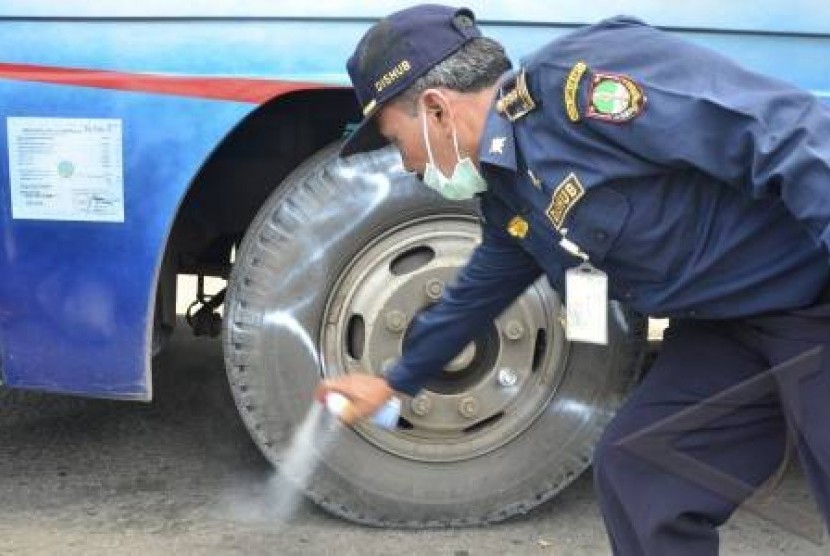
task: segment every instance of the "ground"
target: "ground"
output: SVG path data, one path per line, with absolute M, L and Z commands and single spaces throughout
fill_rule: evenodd
M 330 555 L 415 554 L 463 556 L 515 554 L 598 555 L 610 553 L 593 494 L 590 474 L 585 475 L 558 497 L 527 515 L 496 526 L 445 531 L 394 531 L 365 528 L 331 517 L 302 500 L 289 523 L 279 523 L 268 509 L 267 484 L 273 472 L 250 441 L 237 415 L 225 382 L 219 341 L 194 339 L 182 325 L 167 351 L 155 361 L 155 399 L 151 404 L 22 395 L 0 402 L 0 555 L 84 555 L 227 554 Z M 820 546 L 743 510 L 724 529 L 723 554 L 762 556 L 784 554 L 827 555 L 829 544 Z M 781 488 L 780 499 L 814 512 L 801 475 L 792 472 Z

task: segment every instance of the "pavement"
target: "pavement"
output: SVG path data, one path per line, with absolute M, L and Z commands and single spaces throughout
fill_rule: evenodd
M 287 520 L 278 520 L 270 510 L 269 489 L 274 472 L 248 437 L 235 410 L 225 379 L 219 341 L 193 338 L 182 324 L 167 349 L 154 361 L 154 401 L 148 404 L 17 393 L 0 398 L 0 555 L 196 555 L 253 554 L 300 555 L 437 555 L 460 556 L 493 555 L 609 555 L 609 548 L 592 491 L 590 474 L 583 476 L 558 497 L 526 515 L 494 526 L 449 530 L 408 531 L 371 529 L 333 518 L 302 498 L 297 501 L 296 510 Z M 828 555 L 830 544 L 813 542 L 798 532 L 792 532 L 743 509 L 723 529 L 722 555 Z M 795 507 L 818 519 L 802 477 L 797 471 L 789 473 L 768 506 Z

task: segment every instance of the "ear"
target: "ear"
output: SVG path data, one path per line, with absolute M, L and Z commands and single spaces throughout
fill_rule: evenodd
M 452 108 L 448 100 L 447 96 L 437 89 L 426 89 L 421 96 L 422 107 L 426 115 L 428 124 L 432 123 L 433 126 L 449 134 L 451 133 L 452 112 Z

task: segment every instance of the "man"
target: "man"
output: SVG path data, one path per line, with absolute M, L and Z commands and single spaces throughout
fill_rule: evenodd
M 620 441 L 811 349 L 830 345 L 828 244 L 830 232 L 830 110 L 811 95 L 742 68 L 720 56 L 628 18 L 614 18 L 557 39 L 526 59 L 519 71 L 506 73 L 510 65 L 500 45 L 481 36 L 470 10 L 419 6 L 390 15 L 367 32 L 347 65 L 366 118 L 342 148 L 345 156 L 391 143 L 399 148 L 406 168 L 423 176 L 424 184 L 450 199 L 480 198 L 484 238 L 441 301 L 414 321 L 402 359 L 383 378 L 357 374 L 322 384 L 318 392 L 339 391 L 354 401 L 347 423 L 371 414 L 396 391 L 413 395 L 486 325 L 543 272 L 572 306 L 580 306 L 588 326 L 568 333 L 601 343 L 605 302 L 600 311 L 584 301 L 603 295 L 606 273 L 611 296 L 646 314 L 672 317 L 660 354 L 640 386 L 607 429 L 594 455 L 595 484 L 613 548 L 617 554 L 716 554 L 717 531 L 739 502 L 631 453 Z M 830 363 L 824 355 L 822 370 L 799 382 L 795 398 L 771 393 L 683 436 L 681 443 L 690 456 L 750 485 L 760 485 L 778 468 L 785 450 L 787 420 L 798 425 L 795 442 L 823 514 L 830 517 Z

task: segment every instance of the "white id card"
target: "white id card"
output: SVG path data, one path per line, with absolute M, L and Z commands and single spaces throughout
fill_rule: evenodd
M 606 274 L 587 263 L 583 263 L 577 267 L 569 269 L 566 273 L 566 304 L 567 308 L 566 335 L 568 340 L 582 342 L 606 345 L 608 340 L 607 324 L 608 280 Z

